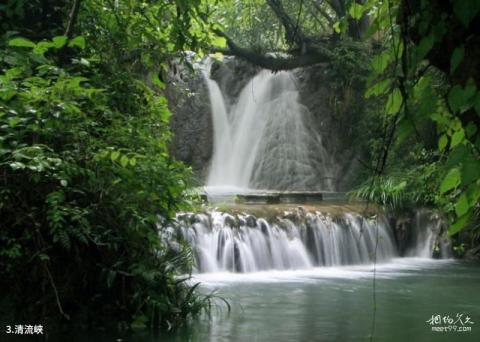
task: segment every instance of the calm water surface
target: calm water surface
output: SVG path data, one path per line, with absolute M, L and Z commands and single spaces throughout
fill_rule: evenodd
M 194 282 L 202 282 L 202 291 L 209 292 L 213 290 L 230 301 L 233 310 L 229 313 L 221 304 L 213 310 L 211 320 L 203 319 L 175 333 L 154 333 L 138 332 L 123 338 L 123 341 L 155 342 L 164 341 L 355 341 L 369 340 L 373 316 L 372 266 L 349 266 L 332 268 L 319 268 L 306 271 L 274 271 L 245 274 L 216 273 L 196 275 Z M 390 263 L 376 266 L 376 294 L 377 308 L 374 341 L 480 341 L 480 268 L 478 264 L 449 260 L 436 260 L 403 258 L 394 260 Z M 463 314 L 462 321 L 468 316 L 473 323 L 464 325 L 471 328 L 471 332 L 432 332 L 432 326 L 427 321 L 433 316 L 449 317 L 457 321 L 457 314 Z M 83 334 L 69 341 L 115 341 L 117 337 Z M 434 326 L 440 327 L 450 325 L 442 323 Z

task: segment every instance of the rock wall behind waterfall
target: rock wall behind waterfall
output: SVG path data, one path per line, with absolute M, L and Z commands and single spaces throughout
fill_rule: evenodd
M 300 95 L 300 102 L 306 106 L 316 119 L 316 128 L 322 137 L 322 142 L 328 154 L 334 159 L 334 163 L 338 168 L 334 181 L 336 190 L 341 191 L 349 190 L 355 185 L 362 181 L 362 168 L 359 160 L 369 160 L 364 155 L 369 152 L 362 128 L 365 114 L 364 84 L 360 77 L 348 79 L 348 73 L 344 74 L 329 66 L 320 65 L 295 70 L 296 80 Z
M 390 217 L 390 224 L 393 228 L 398 250 L 401 255 L 408 256 L 426 257 L 447 258 L 452 257 L 452 250 L 451 241 L 447 234 L 448 226 L 447 220 L 439 212 L 426 208 L 420 208 L 412 212 L 404 212 Z
M 338 168 L 335 173 L 334 189 L 338 191 L 348 190 L 360 180 L 361 175 L 359 162 L 366 149 L 361 133 L 361 120 L 364 114 L 363 84 L 355 80 L 345 81 L 345 75 L 324 64 L 311 67 L 295 70 L 292 80 L 299 91 L 301 104 L 307 107 L 314 119 L 312 126 L 322 134 L 322 141 L 329 156 L 333 158 Z M 171 151 L 174 156 L 192 166 L 201 179 L 205 179 L 213 152 L 213 128 L 209 102 L 205 82 L 202 82 L 201 73 L 176 66 L 177 72 L 170 72 L 167 84 L 167 93 L 173 114 L 171 127 L 174 134 Z M 241 91 L 249 81 L 260 69 L 235 58 L 226 58 L 221 62 L 214 62 L 211 68 L 211 78 L 216 81 L 224 96 L 227 107 L 236 103 Z
M 169 101 L 169 107 L 172 113 L 170 124 L 173 135 L 170 147 L 171 154 L 177 159 L 191 166 L 198 177 L 200 184 L 206 176 L 207 169 L 212 155 L 213 145 L 213 126 L 208 95 L 208 91 L 201 72 L 197 70 L 190 69 L 184 64 L 176 63 L 172 63 L 168 72 L 165 76 L 166 82 L 166 95 Z

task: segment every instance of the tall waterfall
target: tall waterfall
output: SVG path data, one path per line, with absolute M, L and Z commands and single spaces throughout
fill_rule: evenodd
M 216 82 L 208 78 L 207 72 L 205 74 L 211 103 L 214 131 L 214 151 L 207 183 L 208 186 L 280 190 L 334 190 L 333 180 L 334 166 L 322 144 L 322 140 L 311 114 L 306 107 L 299 102 L 299 93 L 295 85 L 294 75 L 290 72 L 272 72 L 263 70 L 250 80 L 241 92 L 237 101 L 229 109 L 225 104 L 223 96 Z

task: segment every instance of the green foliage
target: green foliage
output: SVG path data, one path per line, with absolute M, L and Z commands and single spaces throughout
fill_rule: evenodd
M 373 58 L 369 86 L 366 92 L 366 98 L 376 96 L 385 103 L 385 109 L 376 113 L 386 127 L 393 128 L 394 136 L 385 170 L 388 176 L 376 180 L 371 191 L 365 185 L 356 192 L 359 197 L 375 199 L 381 203 L 393 206 L 405 202 L 393 198 L 400 193 L 411 199 L 415 192 L 420 194 L 420 202 L 441 207 L 451 220 L 450 234 L 454 235 L 479 218 L 475 211 L 480 202 L 480 139 L 478 133 L 478 116 L 480 112 L 476 106 L 480 98 L 478 87 L 471 65 L 465 56 L 472 53 L 468 48 L 468 39 L 474 38 L 467 33 L 465 42 L 457 39 L 465 27 L 467 31 L 480 9 L 480 2 L 451 1 L 454 17 L 426 1 L 416 1 L 413 7 L 405 7 L 403 1 L 384 1 L 372 11 L 371 34 L 382 32 L 382 52 Z M 411 146 L 423 146 L 434 155 L 433 164 L 420 161 L 404 165 L 400 170 L 392 165 L 394 160 L 408 160 L 404 153 Z M 433 165 L 435 178 L 423 184 L 408 176 L 427 165 Z M 454 39 L 457 46 L 445 54 L 441 45 L 448 39 Z M 432 190 L 433 199 L 425 201 L 426 188 Z M 395 186 L 404 181 L 406 185 L 402 192 Z M 384 139 L 376 148 L 380 151 L 385 143 Z M 411 8 L 413 12 L 405 15 L 402 11 L 408 12 Z M 454 38 L 448 37 L 456 31 Z M 432 184 L 436 184 L 436 188 L 430 189 Z M 432 7 L 436 13 L 432 16 Z
M 439 167 L 438 162 L 433 161 L 435 158 L 424 150 L 410 152 L 409 164 L 417 166 L 406 169 L 401 167 L 388 173 L 388 175 L 372 177 L 354 190 L 349 193 L 350 198 L 364 200 L 380 204 L 393 211 L 402 211 L 407 210 L 421 206 L 433 206 L 438 205 L 439 195 L 437 190 L 439 179 L 439 175 L 442 171 Z
M 71 10 L 62 3 L 55 7 L 39 0 L 29 3 L 25 2 L 3 14 L 7 20 L 2 25 L 6 44 L 0 45 L 0 215 L 1 219 L 0 250 L 1 288 L 6 290 L 0 301 L 1 320 L 42 322 L 52 328 L 67 322 L 71 325 L 125 328 L 133 324 L 177 326 L 209 306 L 210 297 L 198 297 L 196 287 L 191 287 L 178 274 L 188 274 L 192 265 L 191 251 L 187 246 L 171 247 L 161 233 L 160 221 L 170 219 L 177 210 L 190 207 L 186 191 L 190 184 L 190 170 L 170 157 L 168 150 L 170 135 L 168 125 L 170 114 L 158 74 L 163 64 L 185 47 L 199 48 L 210 37 L 201 30 L 201 2 L 139 2 L 83 1 L 76 26 L 77 35 L 70 39 L 63 35 L 63 20 L 54 21 L 46 27 L 29 24 L 26 10 L 65 15 Z M 41 10 L 34 5 L 45 4 Z
M 352 18 L 358 20 L 362 17 L 364 13 L 367 9 L 367 7 L 361 4 L 354 1 L 351 4 L 348 12 Z
M 468 28 L 470 23 L 475 16 L 480 10 L 480 4 L 475 1 L 453 1 L 453 11 L 457 17 L 466 28 Z

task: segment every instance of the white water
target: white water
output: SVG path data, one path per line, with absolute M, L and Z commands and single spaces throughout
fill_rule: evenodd
M 295 85 L 292 72 L 273 73 L 265 70 L 257 74 L 243 89 L 234 105 L 227 110 L 223 96 L 216 82 L 212 80 L 205 74 L 211 105 L 214 130 L 214 150 L 207 185 L 211 187 L 228 187 L 279 190 L 334 190 L 333 178 L 334 166 L 323 146 L 321 137 L 314 125 L 314 121 L 308 109 L 299 102 L 299 93 Z
M 388 262 L 376 264 L 350 265 L 326 267 L 316 267 L 307 269 L 278 271 L 274 270 L 249 273 L 215 272 L 209 273 L 197 273 L 192 276 L 191 283 L 194 284 L 200 282 L 204 285 L 216 288 L 219 286 L 226 285 L 233 283 L 318 283 L 333 279 L 371 279 L 374 269 L 376 279 L 393 279 L 404 276 L 408 276 L 415 270 L 420 271 L 425 270 L 430 271 L 436 268 L 440 268 L 456 263 L 453 259 L 440 259 L 409 257 L 390 259 Z
M 299 94 L 291 73 L 262 71 L 250 80 L 230 107 L 226 106 L 221 90 L 216 82 L 210 79 L 206 70 L 205 77 L 209 91 L 214 129 L 214 150 L 207 185 L 208 197 L 218 197 L 222 201 L 252 189 L 285 190 L 334 190 L 335 165 L 327 154 L 311 114 L 299 100 Z M 327 274 L 351 274 L 337 267 L 349 265 L 363 265 L 368 268 L 373 262 L 385 265 L 399 256 L 391 228 L 386 221 L 381 219 L 370 221 L 357 214 L 343 214 L 341 218 L 333 219 L 320 213 L 308 213 L 298 220 L 278 217 L 272 219 L 256 218 L 251 215 L 235 215 L 214 211 L 210 213 L 191 215 L 187 220 L 181 213 L 178 220 L 183 238 L 192 246 L 197 274 L 216 273 L 221 279 L 231 272 L 275 275 L 276 271 L 303 272 L 318 271 L 319 267 Z M 441 227 L 441 220 L 432 220 L 427 211 L 418 211 L 416 218 L 413 239 L 406 254 L 415 260 L 432 258 Z M 448 247 L 440 241 L 441 257 L 448 257 Z
M 408 256 L 414 257 L 431 258 L 434 252 L 434 248 L 438 247 L 441 258 L 447 258 L 451 257 L 451 251 L 450 240 L 441 237 L 441 232 L 445 230 L 445 221 L 439 218 L 436 213 L 429 210 L 424 210 L 420 209 L 415 214 L 415 222 L 414 227 L 415 233 L 413 236 L 412 246 L 407 253 Z M 439 238 L 438 245 L 436 247 L 437 238 Z
M 304 222 L 296 223 L 286 218 L 277 218 L 277 223 L 270 223 L 261 218 L 257 219 L 250 215 L 233 215 L 212 211 L 211 215 L 203 214 L 195 214 L 194 223 L 182 222 L 181 227 L 182 234 L 195 251 L 196 268 L 198 272 L 219 272 L 223 271 L 254 272 L 265 270 L 286 270 L 307 269 L 317 266 L 334 266 L 367 263 L 372 262 L 376 244 L 375 234 L 378 228 L 378 244 L 376 250 L 376 261 L 385 261 L 398 255 L 388 223 L 378 221 L 369 221 L 358 215 L 346 214 L 339 220 L 334 220 L 319 213 L 307 213 Z

